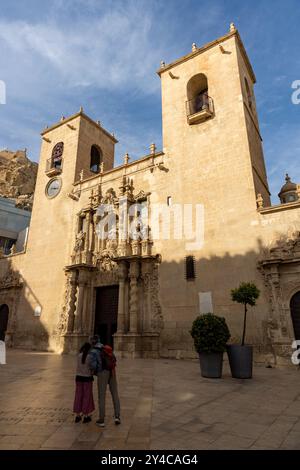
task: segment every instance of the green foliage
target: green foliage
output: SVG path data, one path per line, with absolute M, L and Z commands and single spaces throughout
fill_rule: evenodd
M 247 305 L 254 306 L 256 305 L 256 301 L 260 295 L 260 291 L 254 283 L 250 283 L 242 282 L 238 288 L 231 290 L 231 296 L 232 300 L 239 303 L 244 305 L 244 315 L 243 332 L 242 336 L 241 345 L 245 344 L 246 327 Z
M 194 340 L 195 349 L 198 353 L 203 352 L 211 353 L 216 352 L 224 352 L 226 348 L 226 343 L 230 337 L 230 333 L 227 325 L 224 318 L 209 313 L 202 315 L 198 316 L 194 321 L 190 333 Z
M 242 282 L 238 288 L 234 289 L 231 290 L 231 296 L 233 301 L 246 305 L 255 306 L 257 300 L 260 294 L 260 290 L 258 289 L 254 283 L 250 283 Z

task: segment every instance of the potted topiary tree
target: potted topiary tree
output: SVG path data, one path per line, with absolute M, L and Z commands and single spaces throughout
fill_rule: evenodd
M 258 298 L 261 293 L 254 283 L 250 283 L 242 282 L 238 288 L 231 290 L 231 296 L 232 300 L 244 305 L 244 316 L 242 340 L 240 345 L 234 344 L 226 346 L 232 375 L 233 378 L 242 378 L 244 379 L 252 377 L 253 353 L 253 346 L 245 344 L 245 343 L 247 312 L 248 306 L 255 306 Z
M 190 333 L 194 340 L 195 348 L 199 355 L 201 374 L 204 377 L 215 378 L 219 378 L 222 376 L 223 354 L 226 349 L 226 344 L 230 336 L 229 330 L 224 318 L 215 315 L 211 313 L 198 316 L 194 321 Z

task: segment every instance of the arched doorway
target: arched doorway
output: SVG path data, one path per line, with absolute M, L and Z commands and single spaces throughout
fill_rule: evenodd
M 300 340 L 300 291 L 298 291 L 292 298 L 290 302 L 290 306 L 291 314 L 293 325 L 295 338 L 296 340 Z
M 5 334 L 7 330 L 9 313 L 9 309 L 7 305 L 6 304 L 2 304 L 0 307 L 0 341 L 4 341 L 5 339 Z

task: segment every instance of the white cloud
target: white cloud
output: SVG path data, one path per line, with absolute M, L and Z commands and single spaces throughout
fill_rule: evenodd
M 92 86 L 110 90 L 119 86 L 136 87 L 146 92 L 152 92 L 159 87 L 153 72 L 158 66 L 160 57 L 159 46 L 148 48 L 151 43 L 150 32 L 153 19 L 150 11 L 142 16 L 134 8 L 130 7 L 125 12 L 117 9 L 96 17 L 68 23 L 50 22 L 31 23 L 22 21 L 0 21 L 0 37 L 3 52 L 1 62 L 3 67 L 7 68 L 7 60 L 10 64 L 9 56 L 13 55 L 16 70 L 21 67 L 31 76 L 39 76 L 42 80 L 42 74 L 47 79 L 51 75 L 66 86 Z
M 135 157 L 143 152 L 143 146 L 142 125 L 137 131 L 132 124 L 137 117 L 121 101 L 125 103 L 129 95 L 140 98 L 155 95 L 156 102 L 160 95 L 160 81 L 155 72 L 164 54 L 163 48 L 173 51 L 167 38 L 169 31 L 162 32 L 157 24 L 155 8 L 144 0 L 113 3 L 91 0 L 87 2 L 82 0 L 68 1 L 54 0 L 51 4 L 51 11 L 46 9 L 43 16 L 33 19 L 19 20 L 0 17 L 0 73 L 7 85 L 7 105 L 1 109 L 0 120 L 0 141 L 3 146 L 20 147 L 27 145 L 32 155 L 36 160 L 39 146 L 39 131 L 47 124 L 49 125 L 59 119 L 62 114 L 67 115 L 77 111 L 80 105 L 84 105 L 86 112 L 92 111 L 111 131 L 115 131 L 121 143 L 118 147 L 128 149 Z M 160 130 L 160 115 L 156 126 Z M 157 32 L 153 36 L 154 25 Z M 93 102 L 95 95 L 97 101 Z

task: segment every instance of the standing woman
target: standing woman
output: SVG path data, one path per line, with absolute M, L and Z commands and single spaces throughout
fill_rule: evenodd
M 75 419 L 75 423 L 79 423 L 83 417 L 83 423 L 87 423 L 91 421 L 91 417 L 90 415 L 95 409 L 93 397 L 93 377 L 92 372 L 90 368 L 90 359 L 89 352 L 91 348 L 90 343 L 85 343 L 81 348 L 77 358 L 76 383 L 76 387 L 73 411 L 76 415 Z

